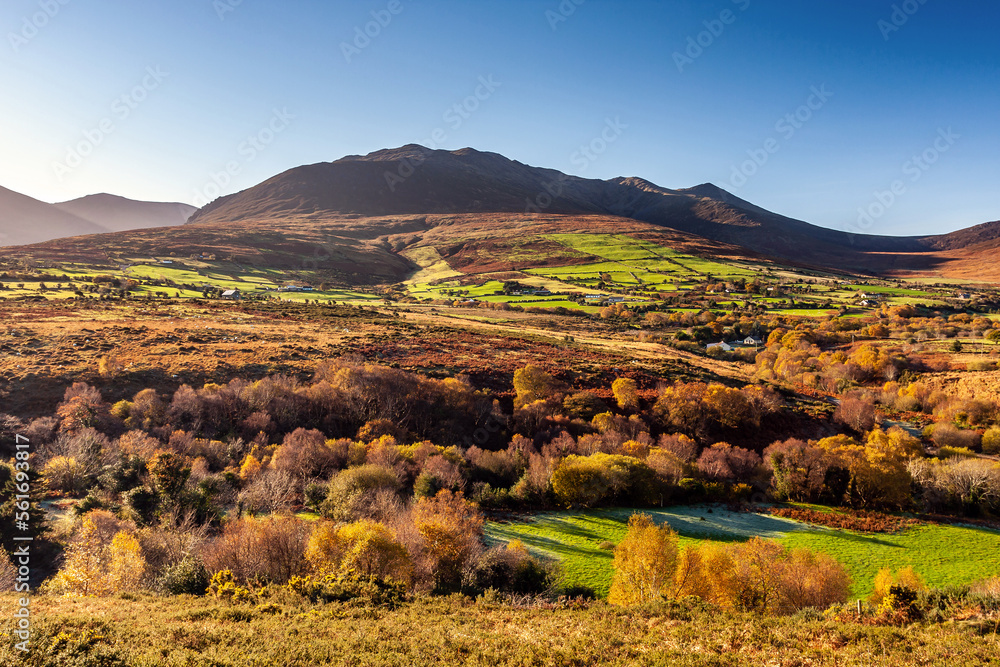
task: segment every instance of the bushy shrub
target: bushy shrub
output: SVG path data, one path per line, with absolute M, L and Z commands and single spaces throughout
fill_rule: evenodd
M 990 455 L 996 455 L 1000 454 L 1000 427 L 996 426 L 993 426 L 984 433 L 981 444 L 983 452 Z
M 157 587 L 165 593 L 173 595 L 187 594 L 192 595 L 205 595 L 211 581 L 206 567 L 198 558 L 188 555 L 176 564 L 165 569 L 162 575 L 157 581 Z
M 222 534 L 204 546 L 202 555 L 205 563 L 210 571 L 230 570 L 238 582 L 267 582 L 283 584 L 293 576 L 304 574 L 307 566 L 305 551 L 311 530 L 311 524 L 288 515 L 276 515 L 263 518 L 243 518 L 227 522 Z
M 314 603 L 327 603 L 337 601 L 362 600 L 367 606 L 381 606 L 394 607 L 406 599 L 407 590 L 405 583 L 373 576 L 365 576 L 350 572 L 337 575 L 329 574 L 321 576 L 312 576 L 294 577 L 286 584 L 285 588 Z
M 90 481 L 87 469 L 74 458 L 65 456 L 56 456 L 48 461 L 42 471 L 45 484 L 49 490 L 73 496 L 81 494 L 85 491 Z
M 519 594 L 540 594 L 550 589 L 555 581 L 554 570 L 551 565 L 531 556 L 521 542 L 515 540 L 504 546 L 499 546 L 486 551 L 468 563 L 463 574 L 462 588 L 465 593 L 472 595 L 478 595 L 490 589 L 498 591 Z
M 327 521 L 320 522 L 314 529 L 305 551 L 305 556 L 314 572 L 323 575 L 327 574 L 342 575 L 349 572 L 354 572 L 361 576 L 397 581 L 409 586 L 413 577 L 413 564 L 407 551 L 384 524 L 368 520 L 363 520 L 338 527 Z
M 648 502 L 655 483 L 655 472 L 639 459 L 626 456 L 597 453 L 586 457 L 574 455 L 563 460 L 552 474 L 551 480 L 553 492 L 560 501 L 566 505 L 589 507 L 614 498 L 626 498 L 638 502 Z
M 365 518 L 381 519 L 379 508 L 381 503 L 379 495 L 395 497 L 401 485 L 398 478 L 392 469 L 376 465 L 363 465 L 341 471 L 329 483 L 327 496 L 321 507 L 324 516 L 339 521 L 349 522 Z

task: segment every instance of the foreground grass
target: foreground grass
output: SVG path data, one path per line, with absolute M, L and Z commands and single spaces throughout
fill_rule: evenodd
M 566 585 L 590 588 L 601 597 L 607 596 L 611 581 L 613 554 L 608 543 L 617 544 L 625 534 L 628 517 L 637 510 L 649 514 L 658 522 L 667 522 L 680 536 L 682 546 L 702 540 L 731 541 L 757 536 L 778 540 L 791 547 L 805 547 L 834 556 L 848 569 L 853 579 L 852 596 L 868 597 L 878 569 L 912 566 L 924 577 L 928 585 L 937 587 L 969 583 L 1000 574 L 1000 532 L 963 526 L 931 525 L 920 526 L 898 534 L 867 535 L 818 527 L 778 517 L 749 513 L 735 513 L 719 508 L 695 506 L 659 510 L 605 509 L 571 512 L 554 512 L 539 514 L 520 522 L 487 524 L 487 534 L 496 541 L 520 540 L 537 553 L 554 557 L 561 562 Z
M 541 665 L 556 666 L 623 665 L 924 665 L 928 664 L 985 665 L 1000 662 L 1000 644 L 991 622 L 890 628 L 841 623 L 816 617 L 762 618 L 704 607 L 656 606 L 623 610 L 600 602 L 577 608 L 520 608 L 456 598 L 422 599 L 391 610 L 336 603 L 315 609 L 286 602 L 262 608 L 225 606 L 207 598 L 161 598 L 145 595 L 134 598 L 80 599 L 45 596 L 34 598 L 33 650 L 27 657 L 14 651 L 9 616 L 0 620 L 0 664 L 38 666 L 193 666 L 422 665 Z M 12 609 L 13 596 L 0 595 L 0 610 Z

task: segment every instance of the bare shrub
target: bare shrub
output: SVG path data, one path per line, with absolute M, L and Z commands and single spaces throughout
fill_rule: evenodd
M 273 515 L 263 518 L 242 518 L 227 523 L 219 537 L 206 544 L 202 552 L 202 557 L 209 571 L 230 570 L 239 582 L 269 582 L 284 584 L 293 576 L 304 574 L 307 568 L 305 553 L 311 530 L 310 525 L 306 522 L 287 515 Z
M 725 443 L 718 443 L 703 451 L 697 462 L 699 472 L 708 479 L 714 481 L 747 482 L 752 481 L 759 471 L 761 464 L 760 456 L 751 451 Z
M 959 429 L 953 425 L 948 423 L 940 423 L 934 426 L 932 437 L 934 444 L 939 447 L 960 448 L 964 448 L 972 450 L 980 450 L 981 438 L 979 432 Z
M 863 433 L 869 431 L 876 425 L 876 412 L 874 402 L 869 399 L 856 397 L 845 397 L 841 402 L 834 414 L 834 420 L 844 425 L 858 433 Z
M 244 509 L 252 513 L 271 513 L 289 509 L 296 501 L 298 497 L 298 492 L 296 480 L 286 472 L 279 470 L 266 470 L 254 479 L 252 483 L 239 493 L 238 500 Z

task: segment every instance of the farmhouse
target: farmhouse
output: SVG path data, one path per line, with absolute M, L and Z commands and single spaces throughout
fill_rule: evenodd
M 229 300 L 240 300 L 242 297 L 240 290 L 227 290 L 222 293 L 221 298 Z
M 729 352 L 733 351 L 733 346 L 728 343 L 724 342 L 714 343 L 706 345 L 706 350 L 720 349 L 724 351 Z

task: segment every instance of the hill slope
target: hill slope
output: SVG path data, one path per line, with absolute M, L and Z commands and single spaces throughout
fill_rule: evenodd
M 105 232 L 105 228 L 95 223 L 49 204 L 4 188 L 0 187 L 0 246 L 10 246 L 42 242 L 54 239 Z
M 65 202 L 53 204 L 58 209 L 94 223 L 110 231 L 121 231 L 147 228 L 177 226 L 185 223 L 197 209 L 187 204 L 138 201 L 109 194 L 97 194 Z
M 496 154 L 467 149 L 449 152 L 413 145 L 291 169 L 241 193 L 218 199 L 195 214 L 189 223 L 240 223 L 293 217 L 318 219 L 335 213 L 374 216 L 409 214 L 494 213 L 598 214 L 629 218 L 745 248 L 768 256 L 859 269 L 871 268 L 872 263 L 865 253 L 918 253 L 933 249 L 920 239 L 855 235 L 819 227 L 767 211 L 710 184 L 683 190 L 671 190 L 638 178 L 618 178 L 605 181 L 569 176 L 558 171 L 528 166 Z

